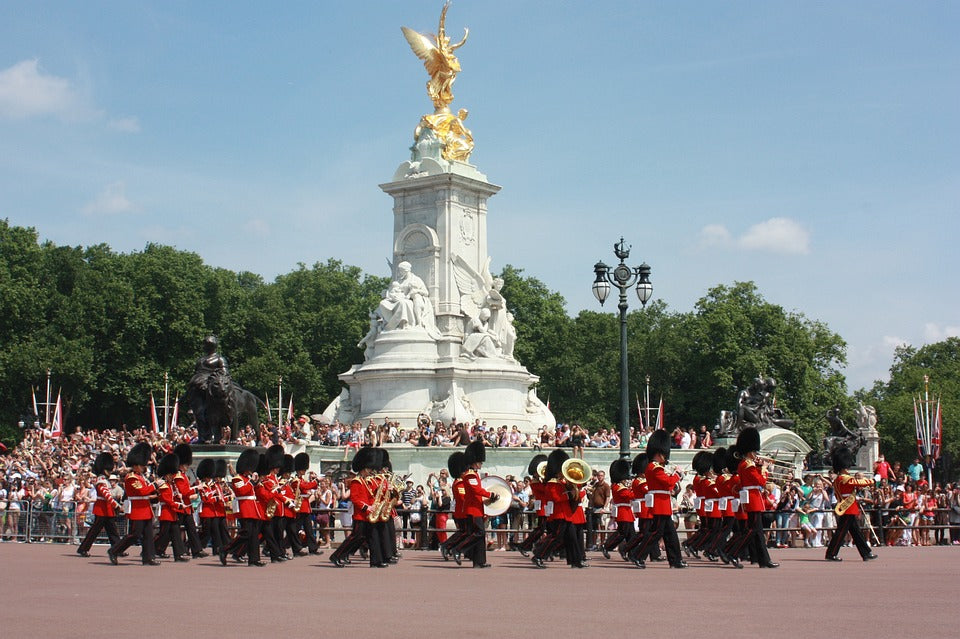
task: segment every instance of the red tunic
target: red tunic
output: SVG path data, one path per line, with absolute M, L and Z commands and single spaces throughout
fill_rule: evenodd
M 368 513 L 373 503 L 375 490 L 371 481 L 358 476 L 350 480 L 349 486 L 350 490 L 350 499 L 354 507 L 353 516 L 354 521 L 367 521 Z
M 638 501 L 640 509 L 637 515 L 637 519 L 652 519 L 652 513 L 648 507 L 646 506 L 645 497 L 649 487 L 648 486 L 644 477 L 638 477 L 633 480 L 632 487 L 634 495 L 634 500 Z
M 552 504 L 552 513 L 548 516 L 548 520 L 554 520 L 563 519 L 569 521 L 572 515 L 573 510 L 570 505 L 565 482 L 557 479 L 551 479 L 544 485 L 544 496 L 547 503 Z
M 659 515 L 672 516 L 673 512 L 671 495 L 672 491 L 681 478 L 681 473 L 667 474 L 663 465 L 657 462 L 651 462 L 645 472 L 648 488 L 646 493 L 654 495 L 652 513 L 655 516 Z
M 197 487 L 197 491 L 200 495 L 201 503 L 199 517 L 203 519 L 217 518 L 217 501 L 218 495 L 215 486 L 211 484 L 205 484 L 201 482 Z
M 859 488 L 873 485 L 873 480 L 869 478 L 858 479 L 848 474 L 841 474 L 833 481 L 838 502 L 850 495 L 855 493 Z M 856 498 L 849 508 L 847 508 L 844 514 L 849 515 L 858 515 L 861 513 L 858 502 Z
M 463 513 L 466 518 L 483 516 L 483 500 L 490 497 L 491 493 L 482 487 L 479 473 L 472 469 L 465 472 L 463 476 L 463 485 L 465 491 Z
M 279 515 L 286 518 L 295 518 L 297 514 L 293 509 L 295 491 L 293 486 L 293 482 L 289 482 L 282 486 L 281 486 L 279 491 L 282 498 L 280 500 L 281 506 L 278 510 Z
M 256 496 L 265 514 L 268 506 L 271 501 L 275 501 L 279 496 L 279 484 L 275 475 L 272 473 L 262 477 L 259 483 L 256 487 Z M 279 504 L 275 512 L 275 516 L 280 512 Z
M 577 524 L 585 524 L 586 520 L 584 510 L 582 506 L 582 502 L 586 494 L 586 491 L 581 489 L 578 493 L 578 501 L 576 507 L 573 508 L 569 519 L 570 523 Z
M 190 484 L 188 479 L 182 471 L 175 474 L 173 480 L 174 484 L 181 497 L 183 508 L 182 512 L 189 514 L 193 512 L 191 501 L 194 494 L 194 491 Z
M 545 497 L 545 484 L 539 481 L 530 483 L 531 497 L 534 500 L 533 503 L 539 517 L 544 517 Z
M 183 508 L 181 504 L 175 497 L 172 483 L 161 480 L 158 486 L 158 495 L 161 506 L 159 518 L 159 521 L 176 521 Z
M 719 506 L 719 501 L 720 493 L 718 489 L 718 481 L 713 479 L 709 479 L 704 482 L 704 496 L 705 502 L 704 509 L 706 517 L 712 519 L 717 519 L 722 518 L 723 514 Z M 707 511 L 707 504 L 712 504 L 712 509 Z
M 464 487 L 462 478 L 457 478 L 453 481 L 452 490 L 454 505 L 453 515 L 454 519 L 464 519 L 465 517 L 463 509 L 466 495 L 466 491 Z
M 301 498 L 301 503 L 299 509 L 299 514 L 311 514 L 311 506 L 309 498 L 311 492 L 319 487 L 319 481 L 311 480 L 300 478 L 297 480 L 300 490 Z
M 747 512 L 762 512 L 766 510 L 766 501 L 763 496 L 763 492 L 766 482 L 766 475 L 762 468 L 752 460 L 747 458 L 741 461 L 738 467 L 738 475 L 740 479 L 740 492 L 746 491 L 748 498 L 745 503 L 741 496 L 741 508 Z
M 127 518 L 132 521 L 152 519 L 153 513 L 149 498 L 156 494 L 154 486 L 150 483 L 141 475 L 137 473 L 131 473 L 126 476 L 124 482 L 126 498 L 130 500 L 131 508 Z
M 238 506 L 238 517 L 246 519 L 265 519 L 265 515 L 256 495 L 256 489 L 247 475 L 238 475 L 232 478 L 232 487 Z
M 635 497 L 632 486 L 632 482 L 624 481 L 613 486 L 612 493 L 612 509 L 616 522 L 635 522 L 635 517 L 631 507 L 631 503 Z
M 110 492 L 110 487 L 107 479 L 102 477 L 97 480 L 95 486 L 97 497 L 93 507 L 93 514 L 97 517 L 105 517 L 110 518 L 115 517 L 117 505 Z

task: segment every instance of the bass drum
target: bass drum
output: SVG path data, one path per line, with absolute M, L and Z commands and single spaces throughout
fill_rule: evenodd
M 508 510 L 512 502 L 513 494 L 509 484 L 506 480 L 498 476 L 488 475 L 481 480 L 481 486 L 486 490 L 492 494 L 497 494 L 499 498 L 494 502 L 490 504 L 484 504 L 484 516 L 493 517 L 501 515 Z

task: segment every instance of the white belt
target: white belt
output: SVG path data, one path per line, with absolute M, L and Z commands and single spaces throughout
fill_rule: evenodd
M 751 485 L 753 486 L 746 486 L 742 487 L 742 490 L 763 490 L 764 486 L 755 485 Z
M 126 498 L 132 501 L 135 500 L 148 500 L 151 498 L 148 496 L 129 496 L 131 497 Z
M 238 501 L 247 500 L 255 500 L 257 496 L 240 496 L 242 497 L 238 497 L 234 498 Z
M 647 494 L 662 494 L 671 495 L 670 491 L 664 490 L 649 490 L 648 489 Z

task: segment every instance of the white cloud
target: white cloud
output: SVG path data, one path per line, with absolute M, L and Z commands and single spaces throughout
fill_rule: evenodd
M 725 247 L 733 245 L 745 250 L 762 251 L 800 255 L 809 253 L 810 233 L 797 222 L 789 218 L 776 217 L 751 226 L 743 235 L 735 239 L 730 231 L 723 225 L 715 224 L 704 226 L 699 233 L 699 243 L 701 247 L 718 246 Z
M 924 327 L 924 337 L 927 342 L 932 343 L 943 341 L 951 337 L 960 337 L 960 326 L 941 326 L 935 323 L 926 323 Z
M 115 118 L 108 121 L 107 126 L 111 129 L 122 132 L 135 133 L 139 133 L 141 129 L 140 123 L 138 118 L 134 116 L 127 116 L 129 117 Z
M 909 341 L 899 337 L 893 336 L 883 336 L 882 341 L 882 352 L 892 355 L 896 348 L 902 346 L 909 345 Z
M 83 212 L 92 215 L 111 215 L 136 211 L 137 207 L 126 197 L 124 181 L 112 183 L 106 186 L 96 198 L 83 207 Z
M 77 120 L 86 119 L 96 116 L 96 111 L 92 109 L 70 80 L 45 73 L 38 67 L 38 59 L 20 61 L 9 68 L 0 71 L 0 116 L 12 119 L 24 119 L 33 117 L 52 116 L 67 120 Z
M 809 233 L 797 222 L 789 218 L 782 218 L 776 217 L 750 227 L 737 243 L 743 248 L 781 253 L 804 254 L 809 253 Z
M 702 228 L 699 234 L 699 244 L 702 246 L 726 246 L 731 243 L 732 237 L 729 231 L 725 226 L 717 224 L 711 224 Z

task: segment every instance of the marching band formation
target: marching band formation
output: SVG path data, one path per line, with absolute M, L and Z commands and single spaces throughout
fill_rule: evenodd
M 171 546 L 174 562 L 205 557 L 208 543 L 223 566 L 229 557 L 252 566 L 263 566 L 261 547 L 271 562 L 283 562 L 297 555 L 319 554 L 311 516 L 310 496 L 319 484 L 305 475 L 310 465 L 307 453 L 289 456 L 279 444 L 262 453 L 250 447 L 241 452 L 230 480 L 226 461 L 205 459 L 198 464 L 194 486 L 186 476 L 193 459 L 190 445 L 182 444 L 158 460 L 155 482 L 145 478 L 153 448 L 142 442 L 128 452 L 124 503 L 118 503 L 111 495 L 107 478 L 114 466 L 112 455 L 101 453 L 92 465 L 97 478 L 96 520 L 76 552 L 86 558 L 96 537 L 105 530 L 111 543 L 106 555 L 115 565 L 131 545 L 139 540 L 141 563 L 156 566 Z M 670 568 L 687 568 L 683 555 L 742 568 L 746 560 L 762 568 L 778 568 L 768 554 L 761 517 L 766 508 L 763 493 L 771 460 L 759 456 L 760 436 L 755 428 L 744 428 L 733 447 L 699 452 L 692 461 L 699 528 L 681 545 L 673 519 L 672 498 L 678 491 L 683 472 L 670 464 L 670 437 L 664 430 L 654 431 L 645 450 L 631 461 L 620 458 L 611 464 L 612 515 L 617 527 L 599 548 L 605 560 L 616 550 L 621 559 L 643 569 L 649 560 L 659 561 L 661 542 Z M 534 456 L 528 467 L 532 498 L 539 522 L 522 541 L 511 545 L 539 569 L 545 569 L 551 559 L 562 558 L 571 568 L 588 568 L 584 539 L 586 520 L 583 504 L 592 470 L 585 462 L 560 450 Z M 368 558 L 370 567 L 383 568 L 398 562 L 395 524 L 396 510 L 406 478 L 394 474 L 387 449 L 360 448 L 352 460 L 353 477 L 348 482 L 353 521 L 349 534 L 327 559 L 340 569 L 359 551 Z M 485 518 L 504 514 L 512 502 L 509 484 L 496 476 L 481 476 L 486 450 L 479 440 L 448 456 L 448 469 L 453 480 L 453 517 L 457 531 L 440 545 L 441 558 L 461 564 L 468 558 L 473 568 L 487 568 Z M 839 562 L 838 551 L 848 532 L 864 561 L 875 559 L 859 528 L 856 490 L 871 480 L 851 477 L 852 454 L 845 450 L 835 455 L 838 527 L 826 552 L 826 560 Z M 113 518 L 122 509 L 129 521 L 129 533 L 120 538 Z M 199 496 L 198 530 L 191 505 L 194 495 Z M 237 534 L 231 539 L 227 521 L 235 517 Z

